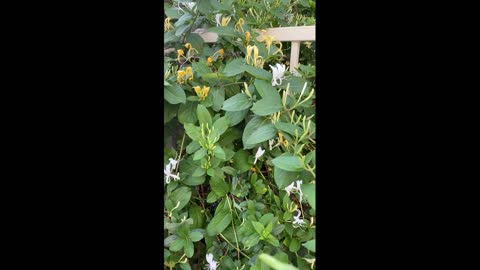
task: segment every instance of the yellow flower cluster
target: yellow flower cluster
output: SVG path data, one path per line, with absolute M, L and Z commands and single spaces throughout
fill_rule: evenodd
M 167 17 L 164 22 L 164 31 L 167 32 L 172 29 L 173 29 L 173 27 L 171 23 L 170 22 L 171 18 Z
M 195 92 L 200 99 L 201 101 L 205 100 L 208 95 L 208 94 L 210 87 L 205 86 L 204 85 L 202 89 L 200 86 L 197 86 L 193 87 Z
M 181 70 L 177 71 L 177 82 L 181 84 L 186 82 L 188 80 L 193 80 L 193 72 L 191 67 L 187 67 L 185 70 Z
M 234 27 L 235 31 L 240 32 L 240 31 L 244 32 L 243 27 L 244 22 L 245 24 L 245 20 L 242 18 L 240 18 L 237 23 L 236 23 Z
M 246 49 L 247 51 L 247 55 L 245 56 L 245 60 L 247 64 L 251 64 L 256 67 L 262 68 L 264 64 L 264 60 L 262 56 L 259 56 L 258 49 L 258 47 L 254 45 L 248 45 Z M 252 53 L 253 51 L 253 55 L 252 57 Z

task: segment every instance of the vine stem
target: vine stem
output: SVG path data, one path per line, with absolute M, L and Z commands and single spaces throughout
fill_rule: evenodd
M 235 249 L 238 251 L 244 256 L 249 259 L 251 259 L 251 258 L 240 250 L 235 247 L 230 241 L 227 240 L 225 236 L 222 236 L 224 235 L 220 233 L 219 235 L 230 245 Z
M 179 153 L 177 160 L 178 162 L 180 161 L 183 149 L 184 142 L 185 138 L 186 132 L 184 132 L 182 139 L 180 152 Z M 175 172 L 178 172 L 179 166 L 177 166 Z
M 240 259 L 240 249 L 239 247 L 237 235 L 234 223 L 233 214 L 231 203 L 229 199 L 228 195 L 226 195 L 227 201 L 229 205 L 230 210 L 232 217 L 232 225 L 234 233 L 236 243 L 237 247 L 237 255 L 239 261 Z

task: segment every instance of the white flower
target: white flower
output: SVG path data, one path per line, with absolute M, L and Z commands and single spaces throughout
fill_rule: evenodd
M 271 67 L 272 71 L 272 86 L 281 85 L 282 81 L 282 80 L 284 77 L 284 75 L 286 68 L 284 64 L 277 63 L 275 67 L 271 65 L 268 65 Z
M 211 253 L 206 255 L 206 259 L 208 263 L 208 265 L 206 265 L 207 269 L 212 270 L 216 270 L 216 269 L 218 265 L 218 263 L 217 262 L 213 260 L 213 253 L 212 255 Z
M 169 158 L 169 161 L 172 166 L 172 170 L 175 170 L 178 162 L 175 160 L 171 158 Z
M 265 150 L 262 150 L 261 147 L 259 147 L 255 155 L 255 159 L 254 164 L 256 164 L 258 158 L 259 158 L 264 154 Z
M 297 189 L 294 187 L 294 183 L 292 182 L 290 185 L 285 188 L 286 193 L 287 191 L 288 196 L 290 196 L 290 192 L 294 192 L 292 191 Z
M 217 27 L 221 26 L 221 22 L 222 14 L 216 14 L 215 19 L 216 19 Z
M 296 183 L 296 189 L 299 193 L 300 194 L 300 198 L 299 200 L 301 203 L 303 195 L 300 185 L 302 184 L 302 180 L 297 180 Z
M 193 10 L 193 9 L 196 4 L 195 2 L 185 2 L 187 3 L 183 3 L 191 10 Z
M 300 218 L 301 213 L 300 210 L 297 209 L 296 212 L 297 210 L 298 215 L 293 217 L 294 218 L 294 222 L 293 220 L 292 224 L 294 227 L 298 226 L 302 227 L 301 226 L 305 225 L 305 221 L 304 220 Z
M 276 141 L 274 139 L 270 139 L 269 142 L 269 150 L 271 151 L 273 148 L 273 143 Z
M 177 175 L 172 174 L 171 165 L 172 165 L 170 162 L 168 165 L 167 163 L 165 170 L 164 168 L 164 173 L 166 176 L 166 183 L 169 184 L 170 182 L 170 178 L 172 178 L 178 180 L 179 178 L 179 173 L 177 173 Z

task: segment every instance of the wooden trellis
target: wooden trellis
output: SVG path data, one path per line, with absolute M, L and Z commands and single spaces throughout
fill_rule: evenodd
M 299 63 L 300 49 L 300 43 L 303 41 L 315 41 L 315 26 L 297 26 L 295 27 L 286 27 L 270 28 L 266 29 L 268 35 L 273 36 L 276 41 L 283 41 L 292 42 L 291 46 L 290 65 L 293 68 L 297 67 Z M 211 32 L 200 32 L 199 35 L 203 38 L 206 43 L 215 43 L 218 38 L 218 34 Z M 260 36 L 256 39 L 258 40 L 262 37 Z

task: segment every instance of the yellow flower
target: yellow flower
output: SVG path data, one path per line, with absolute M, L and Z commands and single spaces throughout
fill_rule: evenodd
M 267 32 L 264 30 L 262 30 L 261 42 L 265 42 L 267 49 L 268 54 L 270 51 L 270 47 L 274 40 L 274 37 L 265 33 Z
M 247 49 L 247 54 L 245 58 L 246 63 L 248 64 L 252 63 L 255 67 L 263 67 L 264 62 L 263 57 L 259 56 L 258 53 L 258 47 L 254 45 L 248 45 L 246 49 Z M 253 58 L 252 55 L 252 51 L 253 53 Z
M 203 88 L 199 87 L 201 86 L 196 86 L 194 87 L 193 87 L 195 92 L 200 99 L 201 101 L 205 100 L 208 95 L 208 94 L 210 87 L 203 86 Z
M 246 43 L 247 45 L 250 41 L 250 38 L 251 36 L 249 31 L 247 31 L 246 33 L 245 31 Z
M 186 43 L 184 46 L 189 50 L 191 50 L 192 46 L 190 43 Z
M 180 50 L 177 50 L 177 61 L 180 63 L 181 62 L 180 57 L 184 55 L 184 51 L 182 49 L 178 49 Z
M 185 70 L 185 75 L 186 79 L 191 80 L 189 81 L 193 80 L 193 72 L 191 67 L 187 67 Z
M 213 61 L 212 57 L 208 57 L 207 61 L 209 66 L 210 64 L 211 66 L 211 64 Z
M 202 95 L 201 94 L 201 87 L 200 86 L 196 86 L 194 87 L 193 87 L 195 92 L 197 95 L 198 96 Z
M 221 26 L 227 26 L 231 19 L 231 17 L 222 17 L 221 24 Z
M 181 84 L 184 83 L 185 71 L 181 70 L 180 69 L 177 73 L 177 82 Z
M 171 23 L 170 22 L 171 18 L 167 17 L 165 20 L 164 25 L 164 31 L 167 32 L 172 29 L 173 29 L 173 27 Z
M 236 29 L 234 30 L 240 32 L 240 29 L 243 33 L 244 29 L 243 31 L 243 25 L 245 22 L 243 18 L 240 18 L 237 23 L 236 23 L 234 27 Z
M 223 49 L 220 49 L 218 52 L 221 58 L 222 59 L 223 59 L 224 51 Z

